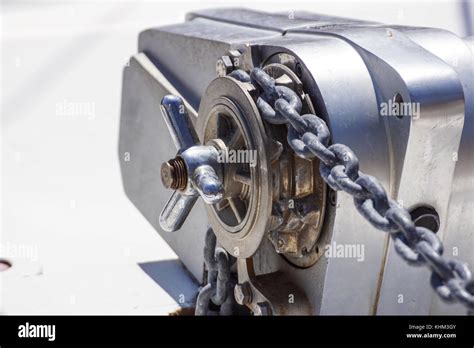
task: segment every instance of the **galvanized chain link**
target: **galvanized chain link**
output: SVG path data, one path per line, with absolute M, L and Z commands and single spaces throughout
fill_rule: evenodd
M 195 315 L 232 315 L 233 299 L 231 286 L 232 288 L 230 271 L 231 265 L 231 257 L 222 247 L 216 247 L 216 237 L 211 227 L 209 227 L 206 233 L 204 252 L 204 259 L 207 271 L 207 284 L 200 289 L 196 303 Z M 210 308 L 213 303 L 214 308 Z
M 468 310 L 468 314 L 474 314 L 474 280 L 467 265 L 457 260 L 443 257 L 443 246 L 437 235 L 429 229 L 415 225 L 408 211 L 389 198 L 383 187 L 377 179 L 360 171 L 358 158 L 348 146 L 341 144 L 333 144 L 329 146 L 330 132 L 324 120 L 313 114 L 300 115 L 302 104 L 298 95 L 292 89 L 282 86 L 277 86 L 274 79 L 260 69 L 255 68 L 249 73 L 237 69 L 228 75 L 243 82 L 250 82 L 261 92 L 257 100 L 257 105 L 264 120 L 272 124 L 288 124 L 287 141 L 298 156 L 308 159 L 317 157 L 320 161 L 320 174 L 327 184 L 335 191 L 344 191 L 353 197 L 356 209 L 366 220 L 379 230 L 390 233 L 396 252 L 409 264 L 415 266 L 427 265 L 432 271 L 430 282 L 434 290 L 444 301 L 462 303 Z

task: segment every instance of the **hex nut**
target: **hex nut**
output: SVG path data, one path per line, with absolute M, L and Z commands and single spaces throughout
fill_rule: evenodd
M 242 54 L 240 51 L 236 50 L 230 50 L 228 53 L 228 54 L 231 59 L 232 65 L 233 63 L 234 68 L 239 68 L 240 66 Z
M 231 58 L 228 56 L 222 56 L 221 58 L 217 60 L 216 65 L 216 72 L 219 77 L 221 77 L 225 76 L 231 72 L 233 71 L 234 67 Z

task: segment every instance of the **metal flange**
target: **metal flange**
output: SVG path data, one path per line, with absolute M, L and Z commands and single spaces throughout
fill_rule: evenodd
M 215 232 L 219 241 L 224 248 L 235 257 L 244 258 L 251 257 L 258 248 L 265 233 L 269 228 L 272 204 L 272 188 L 270 166 L 270 161 L 275 148 L 273 140 L 269 139 L 255 103 L 254 98 L 256 91 L 250 83 L 242 83 L 230 77 L 221 77 L 212 81 L 204 94 L 200 104 L 198 120 L 196 126 L 198 136 L 203 144 L 220 144 L 222 153 L 245 151 L 241 153 L 255 156 L 255 163 L 247 163 L 240 161 L 229 161 L 223 165 L 224 171 L 224 188 L 225 194 L 223 200 L 220 204 L 206 205 L 209 221 Z

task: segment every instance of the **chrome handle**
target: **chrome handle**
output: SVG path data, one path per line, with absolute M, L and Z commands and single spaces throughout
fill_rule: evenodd
M 199 140 L 197 136 L 184 103 L 180 97 L 173 95 L 166 95 L 161 102 L 161 109 L 163 117 L 174 142 L 179 153 L 191 147 L 199 144 Z
M 160 215 L 159 221 L 161 228 L 165 231 L 169 232 L 173 232 L 180 229 L 186 218 L 190 212 L 196 201 L 199 196 L 195 196 L 183 195 L 178 192 L 180 191 L 174 191 L 163 209 Z
M 164 186 L 173 189 L 174 191 L 160 214 L 159 222 L 162 229 L 169 232 L 174 232 L 180 228 L 194 205 L 198 196 L 201 196 L 206 204 L 214 204 L 220 201 L 224 194 L 222 182 L 222 169 L 217 160 L 218 152 L 215 147 L 201 145 L 192 124 L 187 111 L 181 98 L 173 95 L 167 95 L 161 101 L 161 112 L 178 152 L 175 158 L 163 163 L 161 167 L 161 179 Z

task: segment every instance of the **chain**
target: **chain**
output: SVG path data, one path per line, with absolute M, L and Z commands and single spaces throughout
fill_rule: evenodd
M 333 144 L 329 146 L 330 132 L 324 120 L 313 114 L 300 115 L 302 103 L 298 95 L 288 87 L 275 85 L 275 80 L 259 68 L 253 68 L 250 74 L 242 70 L 234 70 L 228 75 L 240 81 L 252 83 L 261 93 L 256 102 L 264 120 L 272 124 L 286 124 L 288 128 L 287 139 L 290 146 L 300 158 L 311 159 L 317 157 L 320 161 L 320 174 L 327 184 L 335 191 L 344 191 L 353 197 L 356 209 L 368 222 L 381 231 L 388 232 L 393 240 L 396 252 L 411 266 L 428 266 L 432 271 L 430 282 L 433 289 L 444 301 L 462 303 L 468 310 L 468 314 L 474 314 L 474 280 L 467 265 L 457 260 L 443 257 L 443 246 L 437 235 L 429 229 L 415 225 L 408 211 L 399 205 L 387 195 L 383 187 L 377 179 L 360 171 L 358 158 L 348 146 L 341 144 Z
M 234 302 L 233 297 L 229 295 L 232 289 L 232 285 L 230 271 L 232 261 L 230 256 L 222 247 L 216 247 L 216 237 L 211 227 L 209 227 L 206 233 L 205 240 L 204 255 L 204 259 L 207 271 L 207 284 L 201 288 L 197 297 L 195 315 L 231 315 L 233 311 L 233 306 Z

